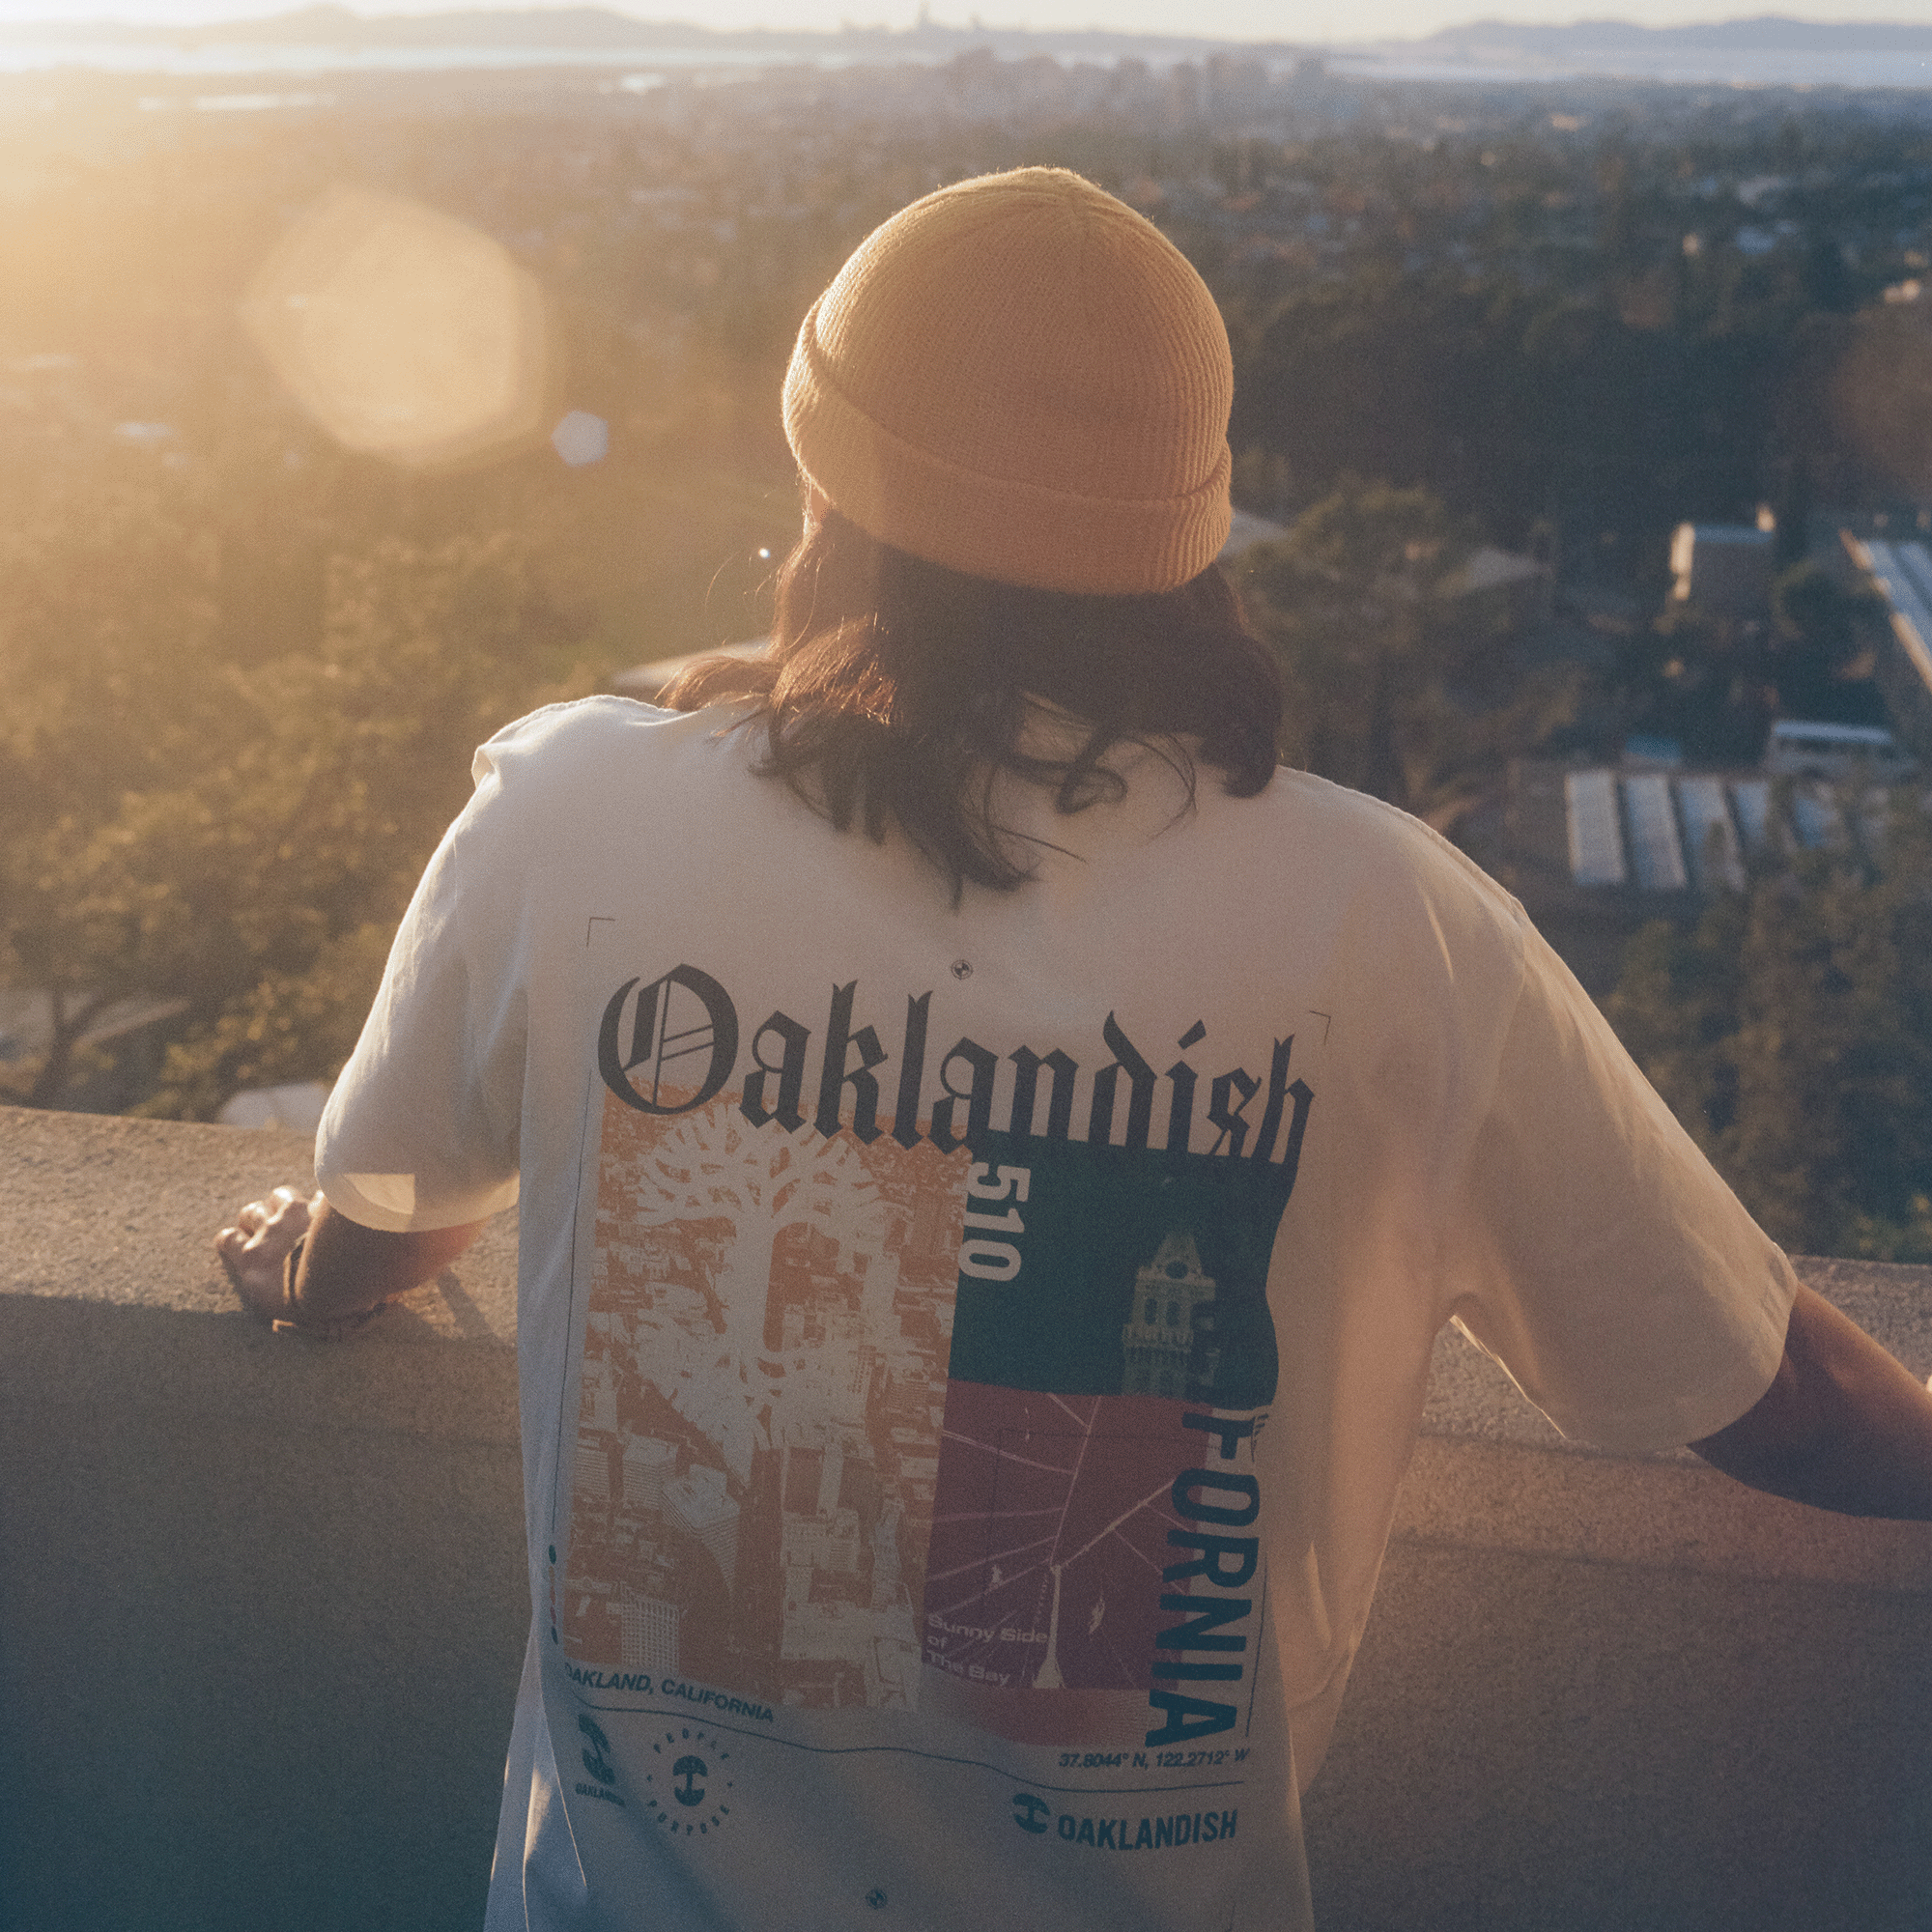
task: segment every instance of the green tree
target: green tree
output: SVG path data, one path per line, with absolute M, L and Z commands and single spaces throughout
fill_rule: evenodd
M 8 668 L 27 669 L 36 701 L 0 735 L 0 977 L 52 993 L 60 1025 L 45 1053 L 5 1070 L 9 1098 L 56 1105 L 76 1072 L 77 1046 L 90 1022 L 114 1002 L 139 997 L 182 1003 L 158 1086 L 141 1111 L 206 1118 L 236 1087 L 332 1074 L 353 1044 L 395 923 L 442 826 L 463 804 L 471 747 L 531 704 L 582 688 L 554 673 L 569 634 L 510 538 L 417 548 L 393 540 L 329 563 L 312 646 L 241 667 L 213 647 L 216 613 L 207 571 L 153 569 L 147 599 L 30 609 L 0 639 Z M 70 664 L 51 661 L 64 639 Z
M 1692 930 L 1654 923 L 1633 941 L 1607 1012 L 1634 1057 L 1766 1230 L 1795 1251 L 1932 1262 L 1932 827 L 1921 805 L 1899 793 L 1880 814 L 1847 795 L 1840 804 L 1863 830 L 1837 851 L 1800 852 L 1758 869 L 1744 893 L 1716 898 Z
M 1570 684 L 1558 678 L 1516 676 L 1503 620 L 1484 600 L 1458 595 L 1474 536 L 1430 492 L 1350 480 L 1301 514 L 1283 539 L 1245 552 L 1236 578 L 1253 625 L 1278 656 L 1287 689 L 1282 749 L 1290 762 L 1437 820 L 1450 816 L 1492 778 L 1513 752 L 1522 750 L 1570 715 Z
M 1885 601 L 1868 587 L 1848 587 L 1817 561 L 1801 561 L 1779 575 L 1774 586 L 1775 641 L 1770 668 L 1780 711 L 1788 717 L 1853 724 L 1885 724 L 1885 709 L 1872 675 L 1876 641 L 1887 622 Z
M 1758 759 L 1778 700 L 1764 626 L 1713 615 L 1694 604 L 1671 602 L 1650 625 L 1623 641 L 1617 653 L 1613 685 L 1622 721 L 1628 729 L 1650 732 L 1677 741 L 1693 761 L 1743 764 Z

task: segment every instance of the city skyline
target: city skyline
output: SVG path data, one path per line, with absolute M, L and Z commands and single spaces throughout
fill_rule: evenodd
M 1125 33 L 1264 41 L 1350 43 L 1417 39 L 1481 22 L 1542 27 L 1602 22 L 1605 15 L 1574 0 L 1505 0 L 1487 6 L 1467 0 L 1367 0 L 1344 9 L 1327 0 L 1289 11 L 1264 0 L 1207 0 L 1184 9 L 1165 0 L 984 0 L 980 7 L 929 9 L 941 24 L 1062 32 L 1094 28 Z M 663 6 L 636 4 L 602 8 L 647 25 L 697 24 L 724 31 L 838 32 L 841 25 L 905 31 L 928 12 L 918 0 L 885 0 L 868 7 L 850 0 L 708 0 L 701 9 L 669 0 Z M 270 18 L 296 11 L 283 0 L 0 0 L 0 25 L 114 23 L 133 27 L 206 27 Z M 1809 4 L 1776 16 L 1818 25 L 1925 25 L 1932 22 L 1923 0 L 1809 0 Z M 1705 0 L 1623 0 L 1610 17 L 1616 22 L 1645 28 L 1708 27 L 1747 16 Z M 571 11 L 561 7 L 534 8 L 509 0 L 488 0 L 461 9 L 441 0 L 382 0 L 382 4 L 349 9 L 363 17 Z

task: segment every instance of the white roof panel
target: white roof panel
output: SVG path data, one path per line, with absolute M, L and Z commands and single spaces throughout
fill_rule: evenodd
M 1804 785 L 1794 788 L 1791 805 L 1793 823 L 1799 841 L 1806 849 L 1840 848 L 1847 842 L 1843 814 L 1835 795 L 1830 788 L 1812 785 Z
M 1666 774 L 1655 773 L 1626 777 L 1623 790 L 1629 820 L 1631 843 L 1637 884 L 1646 890 L 1674 891 L 1687 888 L 1689 877 L 1670 793 L 1670 781 Z
M 1861 546 L 1865 563 L 1891 605 L 1893 631 L 1923 682 L 1932 690 L 1932 554 L 1923 543 L 1912 542 L 1896 545 L 1881 541 L 1868 541 Z
M 1731 801 L 1747 852 L 1756 854 L 1766 849 L 1771 838 L 1771 784 L 1765 780 L 1734 781 L 1730 786 Z
M 1576 884 L 1585 886 L 1623 885 L 1628 876 L 1614 773 L 1606 769 L 1569 772 L 1565 779 L 1566 814 L 1572 877 Z
M 1722 781 L 1713 777 L 1690 777 L 1678 781 L 1678 802 L 1684 826 L 1684 841 L 1697 885 L 1705 892 L 1720 887 L 1741 891 L 1746 879 L 1737 832 L 1728 811 Z

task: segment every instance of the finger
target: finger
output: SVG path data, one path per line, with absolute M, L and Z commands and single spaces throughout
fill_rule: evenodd
M 287 1197 L 278 1207 L 276 1220 L 280 1226 L 297 1234 L 305 1233 L 311 1223 L 314 1210 L 309 1199 L 295 1189 L 277 1189 L 277 1195 Z
M 245 1235 L 256 1233 L 266 1224 L 270 1214 L 269 1205 L 256 1200 L 247 1204 L 238 1210 L 235 1219 L 235 1225 Z
M 258 1312 L 270 1308 L 275 1284 L 266 1274 L 259 1257 L 245 1240 L 236 1239 L 225 1244 L 217 1239 L 215 1252 L 230 1284 L 244 1305 Z

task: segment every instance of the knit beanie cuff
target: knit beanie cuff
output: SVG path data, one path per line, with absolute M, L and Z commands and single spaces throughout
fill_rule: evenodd
M 848 520 L 880 541 L 952 569 L 1028 587 L 1075 593 L 1138 594 L 1164 592 L 1191 580 L 1216 558 L 1230 531 L 1231 457 L 1225 441 L 1210 471 L 1187 494 L 1148 499 L 1071 494 L 1027 482 L 966 469 L 893 435 L 840 390 L 816 339 L 817 302 L 803 324 L 784 384 L 784 430 L 807 476 Z

